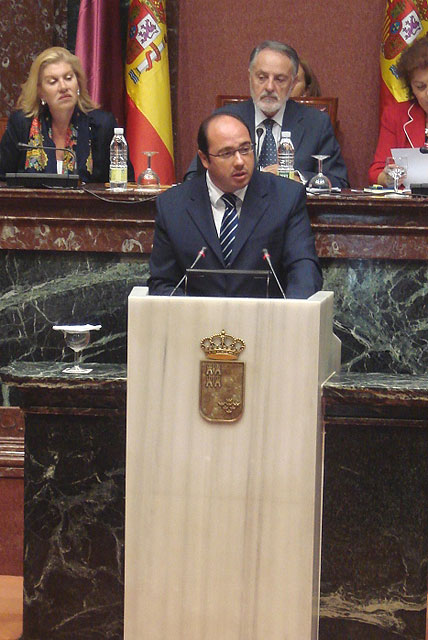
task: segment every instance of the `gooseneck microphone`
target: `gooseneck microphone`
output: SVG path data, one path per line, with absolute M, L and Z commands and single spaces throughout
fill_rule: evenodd
M 71 149 L 52 146 L 48 146 L 40 145 L 34 146 L 26 143 L 18 142 L 17 144 L 17 148 L 22 149 L 29 150 L 40 149 L 45 150 L 49 150 L 62 151 L 70 153 L 73 159 L 73 170 L 75 170 L 76 164 L 76 156 L 75 152 Z M 67 174 L 69 173 L 67 170 Z
M 284 299 L 286 299 L 286 298 L 285 294 L 278 277 L 274 268 L 271 261 L 270 255 L 267 249 L 265 248 L 262 249 L 263 259 L 267 261 L 268 265 L 274 276 L 275 280 Z
M 191 266 L 190 266 L 188 270 L 192 270 L 194 268 L 201 258 L 205 258 L 205 252 L 208 248 L 206 246 L 202 246 L 197 255 Z M 173 296 L 177 290 L 181 285 L 187 277 L 187 273 L 186 272 L 174 288 L 170 294 L 170 296 Z
M 260 141 L 264 131 L 262 127 L 258 127 L 256 130 L 257 139 L 256 150 L 256 157 L 257 163 L 256 165 L 258 170 L 260 170 L 259 162 L 260 146 Z

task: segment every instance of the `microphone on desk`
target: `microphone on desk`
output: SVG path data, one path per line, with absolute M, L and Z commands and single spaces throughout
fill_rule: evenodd
M 64 148 L 52 146 L 36 145 L 36 146 L 20 142 L 17 142 L 17 148 L 19 149 L 32 150 L 36 149 L 49 150 L 62 151 L 67 152 L 71 154 L 73 159 L 73 174 L 76 166 L 76 154 L 72 149 L 68 148 Z M 66 176 L 69 172 L 67 169 Z
M 262 250 L 263 258 L 267 262 L 269 267 L 273 274 L 276 282 L 282 295 L 285 300 L 287 298 L 286 297 L 283 289 L 281 285 L 278 277 L 271 261 L 270 255 L 267 249 L 263 248 Z
M 264 131 L 262 127 L 258 127 L 256 130 L 257 139 L 256 150 L 257 169 L 260 170 L 259 163 L 260 144 L 260 140 L 262 136 Z
M 192 264 L 187 271 L 192 270 L 196 265 L 202 257 L 205 258 L 205 252 L 207 248 L 206 246 L 202 246 Z M 181 285 L 187 277 L 187 272 L 186 272 L 175 287 L 174 288 L 170 294 L 170 296 L 173 296 L 177 290 Z

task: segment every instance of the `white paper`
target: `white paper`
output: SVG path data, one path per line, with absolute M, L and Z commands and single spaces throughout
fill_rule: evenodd
M 80 333 L 86 331 L 95 330 L 99 330 L 101 327 L 101 325 L 93 325 L 88 324 L 84 325 L 57 325 L 53 326 L 53 330 L 59 330 L 66 331 L 70 333 Z

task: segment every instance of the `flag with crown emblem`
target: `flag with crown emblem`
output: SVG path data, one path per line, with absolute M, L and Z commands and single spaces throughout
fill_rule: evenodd
M 398 77 L 397 70 L 397 62 L 404 49 L 416 39 L 425 35 L 428 31 L 428 0 L 387 0 L 383 25 L 380 61 L 381 76 L 380 109 L 381 114 L 384 107 L 394 102 L 405 102 L 408 98 L 407 91 Z
M 152 169 L 159 175 L 161 184 L 173 184 L 174 178 L 173 145 L 170 88 L 165 10 L 163 0 L 131 0 L 129 8 L 126 65 L 126 132 L 130 156 L 137 177 L 147 166 L 147 157 L 143 155 L 143 151 L 155 151 L 152 161 Z

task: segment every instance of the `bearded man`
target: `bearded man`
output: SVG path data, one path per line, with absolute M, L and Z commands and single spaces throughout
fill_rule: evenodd
M 290 131 L 295 151 L 295 159 L 296 179 L 306 183 L 318 172 L 317 160 L 312 156 L 317 155 L 327 156 L 323 164 L 323 173 L 328 176 L 333 187 L 349 187 L 346 167 L 328 114 L 296 102 L 289 97 L 297 81 L 299 59 L 295 50 L 289 45 L 274 41 L 264 41 L 252 50 L 249 62 L 249 77 L 251 100 L 226 105 L 215 113 L 229 113 L 239 115 L 249 127 L 252 141 L 255 145 L 257 168 L 277 174 L 277 164 L 276 153 L 281 131 Z M 195 156 L 186 174 L 185 179 L 191 178 L 205 170 Z

